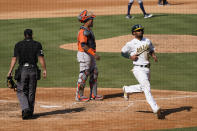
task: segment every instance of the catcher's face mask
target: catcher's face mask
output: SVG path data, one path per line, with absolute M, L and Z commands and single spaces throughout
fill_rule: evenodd
M 88 20 L 93 19 L 96 17 L 93 13 L 94 12 L 89 12 L 86 10 L 83 11 L 79 14 L 78 19 L 81 23 L 86 23 Z

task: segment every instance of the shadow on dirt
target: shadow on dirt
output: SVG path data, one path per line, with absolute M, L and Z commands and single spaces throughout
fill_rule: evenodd
M 165 116 L 169 115 L 173 113 L 184 111 L 186 110 L 189 111 L 192 109 L 192 106 L 181 106 L 183 107 L 169 109 L 162 109 L 161 114 L 162 112 L 163 119 L 165 119 Z M 150 113 L 154 113 L 151 111 L 138 111 L 136 112 Z
M 80 112 L 85 110 L 85 107 L 80 107 L 80 108 L 66 109 L 61 110 L 57 110 L 49 112 L 39 113 L 33 114 L 35 115 L 31 118 L 33 119 L 37 119 L 37 118 L 51 115 L 64 114 L 69 113 L 73 113 Z
M 107 99 L 119 97 L 123 97 L 123 93 L 115 93 L 113 94 L 108 94 L 103 96 L 105 100 L 106 99 Z
M 105 100 L 106 99 L 107 99 L 119 97 L 123 98 L 124 94 L 122 93 L 116 93 L 112 94 L 108 94 L 103 96 Z M 142 94 L 142 92 L 135 92 L 135 94 Z
M 187 2 L 185 3 L 170 3 L 170 7 L 172 5 L 180 5 L 189 4 Z M 167 4 L 167 6 L 168 6 L 168 5 Z

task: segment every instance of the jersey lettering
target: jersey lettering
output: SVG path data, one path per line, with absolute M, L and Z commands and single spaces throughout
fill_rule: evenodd
M 137 47 L 137 52 L 138 54 L 145 51 L 149 49 L 149 46 L 147 45 L 144 45 L 140 46 L 138 49 Z

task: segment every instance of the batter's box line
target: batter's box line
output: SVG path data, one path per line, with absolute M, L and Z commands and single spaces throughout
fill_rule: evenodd
M 17 103 L 19 101 L 7 100 L 0 100 L 0 103 L 6 103 L 10 102 L 13 103 Z

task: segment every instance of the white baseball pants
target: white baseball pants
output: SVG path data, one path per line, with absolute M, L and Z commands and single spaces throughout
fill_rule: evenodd
M 150 84 L 150 70 L 151 69 L 138 66 L 134 66 L 133 70 L 132 70 L 135 77 L 139 83 L 140 84 L 127 86 L 125 88 L 125 92 L 127 93 L 144 92 L 146 99 L 148 103 L 152 109 L 155 114 L 159 109 L 159 108 L 153 97 L 151 93 Z

